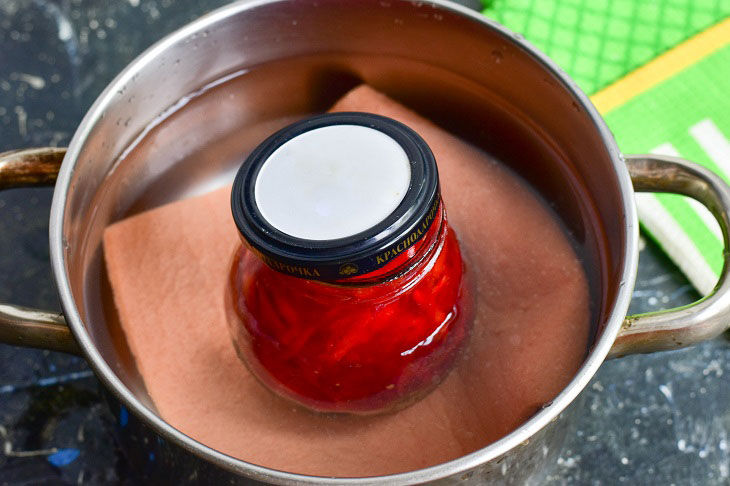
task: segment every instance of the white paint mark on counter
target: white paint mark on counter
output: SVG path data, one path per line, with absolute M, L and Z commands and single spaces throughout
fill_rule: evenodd
M 673 403 L 673 397 L 671 389 L 667 386 L 663 384 L 658 386 L 660 391 L 665 397 L 669 403 Z
M 29 74 L 23 73 L 18 73 L 18 79 L 26 83 L 34 89 L 38 90 L 43 89 L 46 85 L 45 79 L 41 77 Z
M 18 128 L 19 134 L 24 138 L 27 134 L 27 114 L 22 106 L 15 106 L 15 112 L 17 117 L 18 123 Z
M 69 41 L 73 36 L 73 28 L 69 20 L 63 15 L 60 15 L 56 17 L 58 33 L 58 39 L 63 42 Z

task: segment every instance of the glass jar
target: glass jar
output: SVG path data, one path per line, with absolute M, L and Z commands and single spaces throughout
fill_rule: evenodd
M 449 226 L 439 190 L 436 164 L 430 149 L 416 133 L 394 120 L 365 113 L 339 113 L 318 116 L 293 124 L 269 138 L 250 155 L 236 177 L 232 194 L 232 209 L 243 243 L 233 258 L 226 295 L 229 328 L 238 353 L 253 375 L 273 392 L 315 411 L 369 414 L 401 409 L 427 394 L 447 376 L 467 342 L 473 317 L 473 298 L 455 232 Z

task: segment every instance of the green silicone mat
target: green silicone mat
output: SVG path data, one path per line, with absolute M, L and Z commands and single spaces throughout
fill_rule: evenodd
M 554 60 L 573 77 L 586 93 L 593 93 L 654 58 L 663 52 L 730 15 L 730 0 L 483 0 L 484 14 L 524 36 Z

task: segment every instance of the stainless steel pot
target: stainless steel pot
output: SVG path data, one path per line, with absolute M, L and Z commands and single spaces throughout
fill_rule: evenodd
M 67 149 L 39 149 L 0 154 L 0 188 L 52 183 L 58 171 L 50 222 L 51 259 L 64 316 L 8 305 L 0 305 L 0 341 L 83 354 L 113 397 L 112 408 L 120 415 L 121 439 L 134 457 L 136 440 L 153 444 L 160 482 L 307 484 L 527 484 L 539 481 L 559 450 L 582 391 L 605 358 L 683 347 L 719 335 L 730 325 L 730 285 L 727 281 L 727 249 L 722 277 L 711 295 L 690 306 L 659 313 L 625 317 L 636 278 L 638 227 L 633 190 L 673 192 L 696 198 L 711 210 L 720 223 L 727 248 L 730 189 L 715 175 L 695 164 L 671 157 L 621 155 L 606 125 L 586 97 L 557 66 L 518 36 L 463 7 L 442 1 L 290 0 L 257 0 L 234 3 L 202 18 L 163 39 L 140 56 L 111 83 L 88 112 Z M 272 470 L 231 458 L 191 439 L 167 424 L 154 409 L 110 309 L 101 256 L 101 236 L 106 225 L 132 212 L 152 207 L 225 179 L 247 150 L 284 120 L 323 110 L 348 88 L 362 80 L 413 107 L 507 162 L 551 202 L 579 243 L 593 290 L 595 328 L 593 341 L 582 368 L 561 394 L 516 430 L 495 443 L 456 460 L 417 471 L 384 477 L 338 479 L 310 477 Z M 161 120 L 159 115 L 181 105 L 185 97 L 222 78 L 277 61 L 284 68 L 247 85 L 240 93 L 241 102 L 233 108 L 222 103 L 199 119 Z M 188 157 L 194 149 L 205 150 L 207 145 L 196 146 L 195 134 L 212 123 L 220 136 L 238 131 L 237 158 L 221 149 L 209 157 Z M 186 140 L 167 158 L 144 157 L 126 149 L 159 125 L 170 127 L 158 135 L 166 140 Z

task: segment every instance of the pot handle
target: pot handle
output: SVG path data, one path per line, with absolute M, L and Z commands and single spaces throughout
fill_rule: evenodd
M 692 304 L 678 308 L 626 317 L 608 356 L 612 358 L 633 354 L 676 349 L 689 346 L 718 336 L 730 327 L 730 281 L 727 276 L 730 271 L 730 188 L 718 175 L 699 165 L 676 157 L 653 155 L 626 155 L 626 162 L 635 190 L 645 192 L 666 192 L 679 194 L 696 199 L 710 210 L 720 225 L 724 242 L 724 264 L 718 283 L 709 295 Z
M 0 304 L 0 342 L 13 345 L 34 347 L 81 355 L 80 349 L 61 314 L 6 304 Z M 64 156 L 66 152 L 66 148 L 36 148 L 0 153 L 0 190 L 12 188 L 35 186 L 48 186 L 54 184 Z

